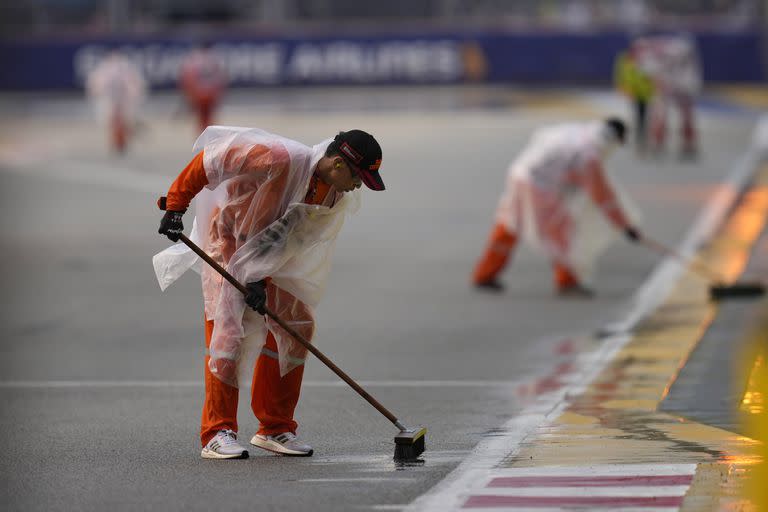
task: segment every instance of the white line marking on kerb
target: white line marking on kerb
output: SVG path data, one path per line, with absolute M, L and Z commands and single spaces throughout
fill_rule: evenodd
M 588 486 L 580 487 L 576 486 L 562 487 L 537 487 L 534 483 L 531 487 L 509 488 L 480 488 L 471 490 L 471 496 L 496 496 L 547 497 L 563 496 L 572 497 L 655 497 L 684 496 L 690 485 L 652 486 L 598 487 Z
M 637 477 L 667 475 L 694 475 L 697 466 L 694 462 L 687 464 L 598 464 L 574 466 L 540 466 L 512 468 L 500 468 L 494 470 L 494 477 L 616 477 Z
M 536 403 L 505 423 L 498 434 L 479 443 L 471 455 L 433 488 L 410 504 L 404 511 L 411 512 L 444 512 L 460 508 L 463 493 L 474 485 L 484 472 L 499 465 L 504 459 L 517 453 L 523 440 L 535 432 L 537 427 L 550 423 L 560 415 L 567 405 L 566 397 L 578 395 L 593 381 L 615 355 L 632 337 L 627 332 L 667 297 L 683 270 L 679 262 L 668 257 L 660 264 L 633 296 L 628 309 L 619 322 L 610 326 L 610 334 L 605 338 L 602 346 L 593 353 L 579 356 L 574 363 L 573 377 L 560 389 L 540 397 Z M 697 218 L 680 247 L 679 252 L 688 257 L 712 235 L 736 200 L 759 163 L 759 156 L 751 148 L 731 171 L 719 189 L 708 202 Z

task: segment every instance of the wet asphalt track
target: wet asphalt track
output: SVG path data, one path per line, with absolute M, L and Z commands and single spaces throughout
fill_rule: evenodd
M 301 436 L 315 446 L 315 457 L 289 460 L 253 450 L 248 461 L 201 461 L 198 442 L 203 344 L 198 280 L 191 274 L 162 294 L 154 281 L 150 256 L 167 245 L 155 232 L 160 216 L 152 205 L 187 161 L 194 136 L 190 119 L 175 115 L 177 100 L 169 94 L 154 99 L 146 121 L 148 129 L 124 158 L 113 158 L 79 98 L 8 95 L 0 99 L 4 120 L 0 128 L 0 179 L 5 335 L 0 346 L 0 433 L 7 443 L 0 460 L 1 498 L 7 510 L 211 510 L 398 510 L 443 478 L 481 438 L 525 406 L 530 382 L 552 370 L 562 340 L 587 333 L 615 318 L 658 260 L 653 254 L 619 240 L 602 259 L 593 301 L 558 300 L 553 296 L 548 264 L 523 249 L 503 277 L 509 289 L 500 297 L 476 293 L 467 286 L 469 273 L 483 246 L 507 165 L 532 128 L 551 122 L 614 113 L 622 104 L 610 94 L 574 92 L 570 99 L 536 103 L 539 107 L 526 107 L 525 98 L 500 89 L 292 90 L 285 93 L 238 92 L 230 98 L 219 120 L 223 124 L 258 126 L 312 144 L 341 129 L 364 128 L 377 136 L 385 152 L 382 173 L 389 189 L 381 194 L 365 193 L 362 210 L 341 232 L 327 295 L 319 309 L 318 346 L 407 423 L 429 427 L 424 464 L 397 468 L 391 460 L 395 429 L 316 360 L 309 360 L 298 415 Z M 713 190 L 747 146 L 754 118 L 725 110 L 705 110 L 700 120 L 704 154 L 695 165 L 674 159 L 637 160 L 630 150 L 616 153 L 609 163 L 643 211 L 645 229 L 672 245 L 680 240 Z M 240 430 L 245 442 L 256 428 L 244 389 L 240 412 Z

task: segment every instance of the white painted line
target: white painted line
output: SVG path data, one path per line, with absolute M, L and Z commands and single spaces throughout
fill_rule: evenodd
M 604 487 L 535 487 L 513 488 L 497 488 L 475 489 L 468 492 L 473 495 L 507 496 L 550 497 L 558 496 L 579 497 L 591 496 L 598 497 L 641 497 L 664 496 L 684 496 L 690 485 L 677 485 L 675 486 L 650 486 Z
M 359 380 L 358 383 L 362 386 L 395 388 L 399 387 L 416 388 L 430 388 L 434 387 L 461 388 L 465 388 L 514 387 L 520 384 L 520 381 L 478 380 L 385 380 L 381 381 L 369 380 Z M 338 380 L 331 381 L 305 381 L 303 386 L 318 387 L 345 387 L 349 386 L 345 382 Z
M 401 478 L 377 477 L 363 478 L 357 477 L 359 478 L 325 478 L 303 479 L 298 479 L 297 482 L 314 483 L 343 483 L 347 482 L 362 483 L 400 482 L 413 482 L 413 478 Z
M 58 160 L 55 165 L 43 162 L 22 162 L 4 161 L 0 170 L 26 176 L 41 177 L 91 186 L 102 186 L 158 195 L 166 191 L 175 178 L 171 176 L 164 176 L 148 172 L 142 172 L 129 167 L 111 162 L 99 163 L 95 162 Z
M 202 387 L 203 383 L 201 379 L 196 381 L 130 380 L 13 380 L 0 381 L 0 388 L 129 388 L 133 387 L 146 388 L 191 387 Z M 514 387 L 519 383 L 515 381 L 501 381 L 491 380 L 487 381 L 475 380 L 468 381 L 456 380 L 426 380 L 422 381 L 412 380 L 385 380 L 383 381 L 357 381 L 361 386 L 375 388 L 467 388 Z M 302 387 L 321 388 L 341 388 L 349 386 L 341 381 L 315 381 L 309 380 L 303 382 Z M 248 390 L 250 384 L 242 388 Z
M 410 504 L 406 512 L 444 512 L 460 508 L 467 489 L 474 487 L 473 482 L 483 476 L 477 472 L 498 466 L 504 459 L 517 453 L 523 440 L 535 432 L 537 427 L 550 423 L 560 415 L 567 405 L 567 397 L 581 394 L 617 353 L 632 337 L 627 332 L 666 298 L 682 272 L 682 266 L 677 262 L 668 257 L 662 262 L 634 295 L 627 312 L 619 322 L 613 325 L 600 347 L 591 354 L 581 355 L 573 362 L 573 378 L 561 388 L 551 393 L 540 396 L 536 403 L 505 423 L 498 435 L 481 441 L 470 456 L 433 488 Z M 754 172 L 760 158 L 752 148 L 731 171 L 720 188 L 708 202 L 689 231 L 679 251 L 683 256 L 688 257 L 714 233 Z
M 77 381 L 71 380 L 42 380 L 38 381 L 24 380 L 17 380 L 13 381 L 0 381 L 0 388 L 38 389 L 49 388 L 53 389 L 62 388 L 131 388 L 135 387 L 144 388 L 190 387 L 202 387 L 203 383 L 199 381 L 161 381 L 149 380 L 145 381 L 129 380 L 81 380 Z

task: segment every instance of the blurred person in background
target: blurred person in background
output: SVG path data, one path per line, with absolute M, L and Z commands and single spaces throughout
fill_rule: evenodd
M 190 51 L 182 61 L 179 77 L 179 85 L 190 108 L 195 112 L 200 132 L 213 123 L 213 115 L 227 86 L 228 77 L 219 57 L 211 48 L 211 44 L 206 42 Z
M 639 38 L 633 44 L 633 49 L 640 67 L 653 78 L 655 94 L 651 103 L 650 120 L 651 150 L 658 155 L 665 151 L 669 111 L 674 107 L 679 114 L 681 144 L 680 153 L 681 158 L 695 158 L 699 151 L 695 121 L 695 100 L 702 87 L 701 71 L 695 44 L 691 38 L 683 36 L 652 36 Z
M 555 125 L 537 130 L 521 153 L 509 166 L 506 187 L 497 207 L 494 225 L 484 253 L 476 265 L 472 277 L 473 284 L 480 289 L 500 292 L 504 288 L 497 278 L 506 265 L 512 252 L 521 238 L 545 255 L 552 262 L 556 290 L 560 296 L 589 297 L 594 293 L 585 285 L 591 276 L 594 261 L 612 239 L 615 228 L 622 231 L 629 240 L 638 241 L 641 236 L 630 217 L 635 217 L 627 199 L 601 164 L 617 146 L 625 142 L 626 126 L 620 119 L 611 118 L 604 121 Z
M 98 119 L 108 127 L 111 147 L 118 154 L 124 153 L 127 148 L 129 139 L 134 132 L 138 121 L 141 108 L 146 99 L 147 83 L 138 67 L 125 55 L 120 50 L 112 50 L 100 61 L 88 75 L 86 79 L 86 93 L 95 106 Z
M 182 216 L 195 198 L 196 212 L 191 238 L 250 290 L 245 297 L 206 264 L 202 269 L 206 342 L 205 395 L 201 426 L 202 457 L 213 459 L 248 458 L 248 452 L 237 440 L 238 382 L 248 382 L 252 371 L 251 407 L 260 424 L 250 444 L 283 455 L 312 456 L 313 448 L 296 437 L 298 425 L 294 418 L 303 376 L 306 349 L 264 314 L 266 306 L 310 342 L 315 331 L 314 310 L 324 290 L 335 241 L 347 215 L 354 213 L 359 205 L 361 184 L 378 191 L 385 188 L 379 173 L 382 151 L 374 137 L 361 130 L 345 131 L 312 147 L 257 129 L 216 126 L 207 128 L 194 144 L 196 154 L 158 203 L 166 211 L 158 232 L 177 242 L 183 229 Z M 180 243 L 156 255 L 152 262 L 163 290 L 197 262 L 197 256 Z
M 614 69 L 614 82 L 617 89 L 630 101 L 634 117 L 635 145 L 636 151 L 641 154 L 645 152 L 647 144 L 647 118 L 648 106 L 653 94 L 653 79 L 638 65 L 637 52 L 635 48 L 631 47 L 622 52 L 616 58 Z

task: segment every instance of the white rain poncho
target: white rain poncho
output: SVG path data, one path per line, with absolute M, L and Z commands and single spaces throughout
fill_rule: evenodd
M 135 123 L 146 97 L 147 84 L 140 71 L 127 57 L 119 54 L 110 54 L 97 64 L 89 74 L 86 81 L 86 92 L 93 103 L 98 119 L 105 124 L 111 122 L 113 116 L 118 113 L 124 121 L 131 125 Z
M 316 165 L 330 143 L 329 139 L 311 148 L 297 142 L 256 129 L 225 127 L 208 127 L 194 145 L 195 151 L 205 150 L 203 162 L 209 185 L 195 197 L 195 217 L 191 238 L 243 284 L 268 278 L 268 308 L 311 342 L 314 330 L 314 309 L 324 292 L 336 238 L 347 214 L 355 213 L 360 204 L 360 191 L 340 193 L 331 188 L 322 205 L 303 204 Z M 253 368 L 253 363 L 266 339 L 267 330 L 272 332 L 277 342 L 281 376 L 303 363 L 307 350 L 275 323 L 247 308 L 242 294 L 206 264 L 202 264 L 201 270 L 206 318 L 214 320 L 214 329 L 209 349 L 210 354 L 209 369 L 221 380 L 235 387 Z M 165 289 L 188 269 L 200 264 L 196 255 L 181 243 L 155 255 L 153 262 L 160 287 Z
M 690 38 L 682 36 L 654 36 L 639 38 L 633 42 L 633 49 L 637 57 L 638 65 L 653 78 L 657 91 L 663 95 L 673 96 L 678 95 L 691 96 L 699 93 L 702 86 L 701 70 L 695 44 Z
M 577 274 L 582 282 L 588 283 L 592 277 L 595 261 L 615 236 L 616 228 L 605 215 L 610 215 L 614 221 L 623 217 L 633 225 L 637 219 L 636 210 L 616 183 L 600 164 L 605 148 L 603 123 L 590 123 L 557 125 L 536 131 L 522 153 L 513 161 L 508 170 L 506 186 L 497 208 L 496 220 L 553 261 L 565 265 Z

